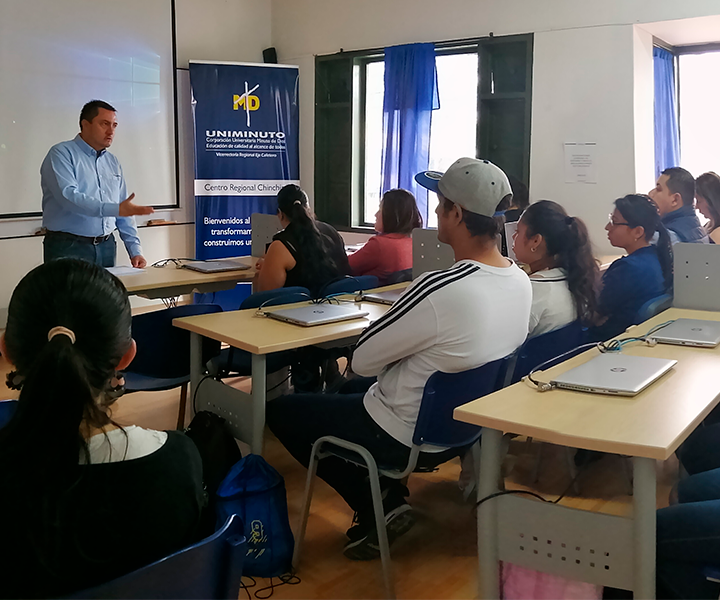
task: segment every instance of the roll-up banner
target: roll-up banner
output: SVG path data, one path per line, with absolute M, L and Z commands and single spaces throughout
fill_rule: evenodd
M 299 182 L 299 142 L 298 67 L 285 65 L 190 61 L 190 78 L 195 129 L 195 203 L 196 259 L 208 259 L 249 255 L 251 250 L 250 216 L 253 212 L 273 214 L 277 207 L 275 196 L 284 185 Z M 217 293 L 211 300 L 228 308 L 237 308 L 239 301 L 250 293 L 248 284 L 241 284 L 236 291 Z

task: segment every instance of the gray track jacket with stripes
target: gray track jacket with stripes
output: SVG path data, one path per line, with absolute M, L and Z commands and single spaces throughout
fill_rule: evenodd
M 359 339 L 352 361 L 352 368 L 356 373 L 366 376 L 378 375 L 378 382 L 369 389 L 364 398 L 364 406 L 372 418 L 390 435 L 410 447 L 425 383 L 435 371 L 458 372 L 477 367 L 508 355 L 521 345 L 527 336 L 532 294 L 530 281 L 525 273 L 514 264 L 506 268 L 492 267 L 472 260 L 461 260 L 448 270 L 425 273 L 414 282 L 384 316 L 371 324 Z M 424 451 L 440 450 L 427 446 Z

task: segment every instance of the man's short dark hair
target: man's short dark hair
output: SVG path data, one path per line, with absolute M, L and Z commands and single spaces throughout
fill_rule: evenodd
M 680 167 L 673 167 L 663 170 L 661 175 L 667 175 L 668 179 L 666 184 L 671 193 L 680 193 L 684 206 L 693 206 L 695 195 L 695 180 L 691 174 L 686 170 Z
M 462 212 L 462 223 L 463 221 L 472 237 L 486 236 L 494 240 L 501 231 L 501 220 L 494 217 L 489 217 L 471 212 L 458 205 Z M 455 203 L 446 198 L 443 198 L 443 210 L 445 214 L 450 211 Z
M 100 109 L 105 109 L 113 112 L 117 112 L 115 108 L 107 102 L 100 100 L 92 100 L 84 105 L 81 111 L 79 119 L 80 127 L 82 127 L 82 121 L 85 120 L 91 122 L 98 114 Z

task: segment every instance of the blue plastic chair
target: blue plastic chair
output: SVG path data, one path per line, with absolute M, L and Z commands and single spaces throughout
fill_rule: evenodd
M 73 594 L 70 598 L 83 599 L 95 598 L 112 599 L 227 599 L 238 600 L 244 561 L 247 550 L 247 545 L 242 521 L 238 515 L 231 515 L 220 530 L 200 542 L 144 567 L 99 586 Z
M 273 306 L 307 301 L 312 298 L 310 291 L 306 287 L 292 286 L 255 293 L 251 295 L 242 302 L 240 309 L 248 309 Z M 246 351 L 232 347 L 221 351 L 219 355 L 211 360 L 209 367 L 212 372 L 219 373 L 221 377 L 231 376 L 251 376 L 252 354 Z M 292 360 L 292 350 L 268 354 L 266 358 L 266 373 L 273 373 L 291 364 Z
M 639 324 L 648 320 L 672 306 L 673 296 L 669 294 L 663 294 L 644 303 L 640 308 L 636 316 L 635 322 Z
M 379 281 L 377 277 L 368 275 L 362 276 L 348 276 L 328 283 L 322 287 L 318 295 L 319 298 L 340 294 L 350 294 L 379 287 Z
M 308 472 L 300 524 L 293 557 L 293 567 L 297 569 L 306 528 L 312 497 L 314 479 L 319 461 L 330 456 L 336 456 L 368 469 L 382 565 L 385 588 L 388 597 L 394 598 L 394 589 L 380 485 L 380 476 L 402 480 L 417 469 L 421 445 L 430 444 L 448 448 L 461 448 L 472 446 L 474 456 L 479 460 L 479 446 L 477 442 L 481 435 L 481 428 L 454 420 L 452 411 L 459 406 L 498 390 L 503 386 L 512 355 L 467 371 L 456 373 L 435 372 L 428 380 L 424 389 L 407 464 L 402 468 L 378 465 L 371 453 L 364 447 L 333 436 L 320 437 L 313 445 Z
M 585 340 L 585 331 L 580 321 L 575 321 L 563 327 L 526 340 L 517 353 L 516 363 L 509 369 L 507 385 L 516 383 L 529 374 L 534 368 L 583 344 Z M 571 478 L 575 479 L 576 471 L 572 449 L 566 449 L 565 457 Z M 544 445 L 540 445 L 533 473 L 533 482 L 538 480 Z M 574 492 L 578 492 L 577 482 L 574 486 Z M 566 360 L 570 356 L 566 356 L 556 362 Z M 549 363 L 545 368 L 549 368 L 555 363 Z
M 529 339 L 522 345 L 517 354 L 517 360 L 511 372 L 512 376 L 507 383 L 512 384 L 517 382 L 529 374 L 531 370 L 539 365 L 579 346 L 584 343 L 585 332 L 580 321 L 575 321 L 563 327 Z M 565 360 L 569 357 L 565 357 L 561 360 Z
M 146 313 L 135 316 L 132 321 L 132 334 L 137 344 L 137 355 L 127 370 L 123 372 L 126 392 L 169 390 L 181 386 L 181 394 L 177 424 L 178 429 L 184 428 L 188 384 L 190 380 L 190 332 L 173 326 L 172 319 L 221 312 L 222 307 L 212 304 L 194 304 L 175 307 Z M 208 338 L 203 338 L 203 365 L 220 351 L 220 343 Z
M 0 402 L 0 429 L 2 429 L 12 418 L 17 408 L 18 402 L 17 400 L 4 400 Z

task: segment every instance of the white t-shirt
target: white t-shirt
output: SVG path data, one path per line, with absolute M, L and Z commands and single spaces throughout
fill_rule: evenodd
M 112 463 L 126 461 L 144 457 L 149 455 L 161 448 L 167 440 L 168 432 L 144 429 L 136 426 L 128 426 L 121 429 L 114 429 L 105 434 L 101 433 L 94 435 L 87 440 L 91 464 Z M 80 464 L 86 464 L 84 453 L 80 454 Z
M 360 337 L 352 359 L 353 370 L 360 375 L 378 375 L 378 382 L 369 389 L 364 398 L 364 406 L 372 418 L 391 436 L 410 447 L 425 383 L 433 373 L 465 371 L 506 356 L 520 346 L 526 338 L 531 302 L 531 287 L 527 275 L 514 264 L 508 267 L 494 267 L 470 260 L 462 260 L 448 270 L 425 273 L 415 281 L 383 317 L 373 323 Z M 433 451 L 432 446 L 422 450 Z
M 532 288 L 532 305 L 529 326 L 529 337 L 534 337 L 560 328 L 576 320 L 577 314 L 575 303 L 569 289 L 565 270 L 561 268 L 553 268 L 533 273 L 530 277 Z

